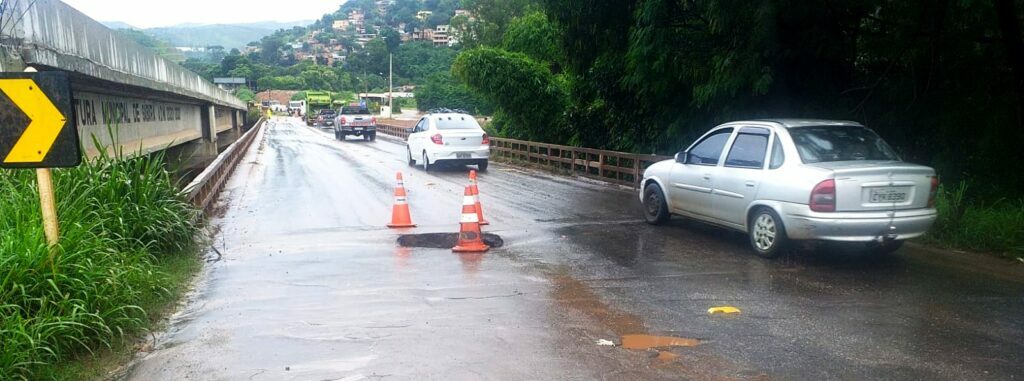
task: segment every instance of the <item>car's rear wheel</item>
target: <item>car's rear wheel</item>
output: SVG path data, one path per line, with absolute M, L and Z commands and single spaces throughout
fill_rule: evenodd
M 763 207 L 758 209 L 751 215 L 748 232 L 751 245 L 756 255 L 766 258 L 772 258 L 776 257 L 782 253 L 782 249 L 786 246 L 787 240 L 785 229 L 781 220 L 778 216 L 772 209 Z
M 479 162 L 477 166 L 478 166 L 478 171 L 481 172 L 486 172 L 489 164 L 487 160 L 485 160 L 480 162 Z
M 428 172 L 432 170 L 434 166 L 431 165 L 428 158 L 426 151 L 424 151 L 422 155 L 422 164 L 424 171 Z
M 372 132 L 370 133 L 369 134 L 369 139 L 371 142 L 376 140 L 376 132 Z
M 651 184 L 646 187 L 643 194 L 643 202 L 645 219 L 647 223 L 654 225 L 659 225 L 668 221 L 671 218 L 667 205 L 663 191 L 657 184 Z

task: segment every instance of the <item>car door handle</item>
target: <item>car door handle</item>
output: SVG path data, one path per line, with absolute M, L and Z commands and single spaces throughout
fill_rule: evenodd
M 710 180 L 711 178 L 711 174 L 704 174 L 703 177 L 706 180 Z
M 748 187 L 755 187 L 756 185 L 757 184 L 753 181 L 748 181 L 744 184 Z

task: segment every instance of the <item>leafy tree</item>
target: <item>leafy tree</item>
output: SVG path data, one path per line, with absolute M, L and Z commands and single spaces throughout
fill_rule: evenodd
M 477 21 L 468 25 L 468 32 L 463 38 L 462 44 L 468 47 L 474 47 L 483 45 L 494 46 L 500 46 L 505 31 L 514 18 L 524 15 L 537 5 L 537 0 L 463 0 L 463 6 L 473 14 Z
M 349 56 L 347 60 L 347 67 L 349 71 L 357 73 L 363 73 L 379 75 L 388 71 L 388 51 L 387 46 L 383 39 L 376 38 L 367 42 L 363 50 Z
M 568 104 L 568 96 L 564 79 L 554 76 L 546 65 L 533 60 L 524 54 L 486 47 L 461 52 L 452 66 L 453 75 L 472 89 L 500 108 L 500 119 L 495 121 L 495 126 L 500 133 L 512 137 L 543 141 L 567 141 L 570 137 L 566 128 L 566 111 Z
M 261 43 L 260 62 L 269 65 L 275 65 L 279 63 L 281 58 L 281 48 L 284 44 L 279 36 L 273 35 L 262 38 Z
M 539 11 L 535 11 L 513 19 L 503 37 L 502 45 L 506 50 L 524 53 L 537 61 L 550 63 L 557 66 L 563 59 L 561 48 L 557 43 L 562 34 L 553 23 L 549 22 L 546 15 Z
M 396 52 L 402 42 L 400 33 L 396 30 L 392 28 L 388 27 L 381 30 L 380 36 L 384 41 L 388 52 Z
M 1024 179 L 1005 167 L 993 167 L 988 163 L 1024 161 L 1024 75 L 1024 36 L 1020 35 L 1024 8 L 1019 0 L 984 0 L 955 2 L 856 0 L 829 0 L 809 3 L 793 0 L 740 1 L 620 0 L 587 1 L 543 0 L 544 11 L 560 32 L 559 45 L 564 54 L 563 66 L 571 94 L 569 127 L 584 145 L 644 151 L 673 152 L 716 123 L 737 119 L 787 116 L 852 119 L 867 123 L 897 148 L 905 159 L 934 165 L 948 181 L 968 177 L 989 185 L 984 192 L 995 194 L 1024 194 Z
M 417 84 L 424 83 L 429 76 L 436 73 L 449 71 L 456 55 L 454 50 L 447 48 L 435 48 L 431 42 L 420 41 L 407 43 L 400 45 L 394 57 L 394 69 L 396 77 L 404 78 L 404 81 L 396 80 L 395 84 Z
M 255 98 L 255 94 L 248 88 L 243 87 L 238 89 L 234 92 L 234 95 L 244 102 L 252 102 Z
M 449 72 L 438 72 L 427 78 L 425 83 L 417 87 L 415 94 L 417 106 L 420 110 L 425 111 L 436 108 L 462 109 L 477 114 L 491 115 L 494 111 L 493 107 L 482 97 L 472 92 L 469 88 L 455 80 Z

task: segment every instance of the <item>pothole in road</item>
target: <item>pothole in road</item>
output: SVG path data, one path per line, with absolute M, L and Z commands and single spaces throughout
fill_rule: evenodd
M 459 237 L 459 233 L 427 233 L 425 234 L 416 234 L 400 235 L 397 241 L 400 246 L 407 247 L 427 248 L 450 249 L 456 245 Z M 504 241 L 500 236 L 488 233 L 482 233 L 484 243 L 492 248 L 498 248 L 504 245 Z

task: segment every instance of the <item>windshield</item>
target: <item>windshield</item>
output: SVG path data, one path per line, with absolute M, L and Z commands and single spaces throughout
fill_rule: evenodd
M 369 108 L 362 107 L 364 108 L 354 107 L 344 107 L 340 110 L 342 115 L 361 115 L 370 114 Z
M 437 119 L 437 129 L 442 130 L 454 130 L 475 129 L 479 129 L 480 127 L 476 120 L 472 117 L 463 115 L 457 115 L 453 116 L 439 116 Z
M 884 140 L 868 128 L 852 126 L 814 126 L 810 127 L 790 128 L 789 132 L 803 162 L 807 164 L 825 162 L 874 160 L 887 161 L 899 160 L 899 158 Z

